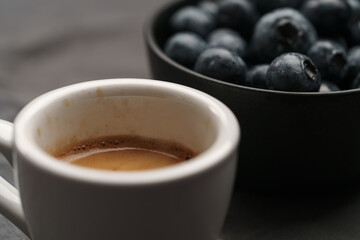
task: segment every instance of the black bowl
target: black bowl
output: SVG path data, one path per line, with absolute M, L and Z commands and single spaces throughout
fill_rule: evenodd
M 360 90 L 352 90 L 324 93 L 301 93 L 266 90 L 236 85 L 204 76 L 184 67 L 167 57 L 162 50 L 166 39 L 172 34 L 168 24 L 170 16 L 178 9 L 192 1 L 178 1 L 165 6 L 152 16 L 145 28 L 145 39 L 147 47 L 149 63 L 153 78 L 178 83 L 198 89 L 217 98 L 229 106 L 236 115 L 240 123 L 242 131 L 242 140 L 239 148 L 239 158 L 237 176 L 237 184 L 249 187 L 264 188 L 301 187 L 310 188 L 342 186 L 358 182 L 360 178 Z

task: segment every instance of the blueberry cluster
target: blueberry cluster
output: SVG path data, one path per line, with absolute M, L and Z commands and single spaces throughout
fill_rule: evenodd
M 164 53 L 175 61 L 201 74 L 231 83 L 258 88 L 285 91 L 308 92 L 325 92 L 349 89 L 360 88 L 360 0 L 274 0 L 270 1 L 258 0 L 203 0 L 179 9 L 171 16 L 169 23 L 172 33 L 164 45 Z

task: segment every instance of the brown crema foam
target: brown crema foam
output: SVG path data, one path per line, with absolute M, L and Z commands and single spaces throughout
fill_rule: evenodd
M 55 157 L 61 160 L 80 166 L 106 170 L 119 171 L 138 171 L 165 167 L 186 161 L 194 157 L 196 155 L 193 151 L 178 143 L 156 139 L 127 135 L 120 136 L 111 136 L 92 139 L 87 140 L 68 146 L 54 154 Z

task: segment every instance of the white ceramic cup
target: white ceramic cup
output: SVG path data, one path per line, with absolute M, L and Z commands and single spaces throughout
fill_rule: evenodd
M 240 130 L 236 117 L 224 104 L 212 97 L 195 89 L 167 82 L 142 79 L 108 79 L 81 83 L 54 90 L 37 98 L 27 105 L 18 115 L 13 124 L 5 121 L 0 121 L 0 150 L 13 164 L 18 191 L 0 177 L 0 212 L 26 233 L 34 240 L 94 240 L 105 239 L 144 240 L 215 240 L 221 229 L 230 201 L 235 173 Z M 168 167 L 145 171 L 125 172 L 113 172 L 76 166 L 56 159 L 50 153 L 58 148 L 77 141 L 95 137 L 124 134 L 132 134 L 166 140 L 174 140 L 198 152 L 198 156 L 188 161 Z

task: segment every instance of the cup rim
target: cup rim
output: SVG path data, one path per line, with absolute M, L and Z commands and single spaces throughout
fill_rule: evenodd
M 116 78 L 114 79 L 108 79 L 88 81 L 71 85 L 54 90 L 37 97 L 24 107 L 17 116 L 14 122 L 14 144 L 16 154 L 22 155 L 25 160 L 39 168 L 52 174 L 73 180 L 110 185 L 146 185 L 179 180 L 197 175 L 210 170 L 223 163 L 228 159 L 230 155 L 235 153 L 240 140 L 240 127 L 236 117 L 230 109 L 223 103 L 211 96 L 198 90 L 178 84 L 150 79 L 126 78 Z M 190 161 L 163 168 L 145 171 L 123 172 L 116 172 L 87 168 L 73 165 L 60 161 L 43 150 L 31 138 L 27 132 L 32 131 L 28 126 L 29 122 L 35 114 L 45 107 L 57 100 L 62 99 L 71 94 L 78 92 L 89 90 L 94 90 L 100 87 L 120 87 L 124 85 L 138 87 L 154 87 L 158 88 L 162 91 L 169 91 L 174 94 L 177 93 L 196 101 L 203 105 L 217 121 L 217 125 L 219 129 L 217 137 L 215 141 L 210 147 Z M 15 158 L 15 163 L 19 160 Z
M 150 16 L 144 27 L 144 37 L 149 49 L 165 62 L 175 68 L 185 72 L 188 74 L 204 80 L 209 81 L 215 84 L 225 86 L 231 88 L 238 89 L 243 91 L 256 92 L 260 94 L 274 94 L 278 95 L 299 96 L 324 96 L 345 95 L 360 92 L 360 88 L 356 89 L 350 89 L 337 91 L 325 92 L 295 92 L 264 89 L 246 86 L 230 83 L 210 77 L 200 74 L 190 69 L 185 67 L 166 56 L 164 52 L 161 48 L 156 40 L 154 29 L 155 24 L 159 17 L 161 15 L 167 12 L 171 8 L 177 5 L 184 4 L 189 2 L 185 0 L 178 0 L 166 4 L 150 15 Z

